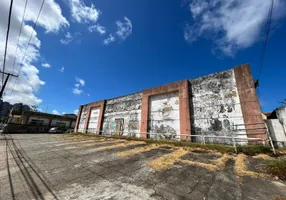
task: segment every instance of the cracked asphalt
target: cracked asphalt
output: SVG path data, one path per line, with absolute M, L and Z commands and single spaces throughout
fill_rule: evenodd
M 223 165 L 216 165 L 215 160 L 223 156 L 204 152 L 191 152 L 180 157 L 174 157 L 179 150 L 162 145 L 157 148 L 153 146 L 145 150 L 141 148 L 149 146 L 143 142 L 128 141 L 104 138 L 92 138 L 88 137 L 40 134 L 8 134 L 0 136 L 0 199 L 6 200 L 13 199 L 80 199 L 84 200 L 89 199 L 160 199 L 233 200 L 274 199 L 275 196 L 286 197 L 286 185 L 270 179 L 260 178 L 236 174 L 234 168 L 236 160 L 228 158 Z M 263 173 L 256 165 L 248 166 L 246 170 L 251 170 L 257 173 Z M 249 157 L 245 164 L 260 163 L 259 159 L 252 162 L 254 158 Z M 152 168 L 151 162 L 156 165 L 158 170 Z M 120 157 L 119 152 L 125 152 Z

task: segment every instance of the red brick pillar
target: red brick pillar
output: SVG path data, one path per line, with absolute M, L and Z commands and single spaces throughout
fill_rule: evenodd
M 242 112 L 247 135 L 247 137 L 252 138 L 259 138 L 266 139 L 265 130 L 263 129 L 264 127 L 264 122 L 262 118 L 262 115 L 257 95 L 249 64 L 243 64 L 245 65 L 241 65 L 234 68 L 234 72 L 238 91 L 239 95 Z M 261 123 L 262 124 L 257 124 L 257 123 Z
M 180 134 L 182 134 L 181 139 L 182 140 L 190 140 L 190 137 L 186 136 L 185 135 L 185 134 L 190 135 L 191 133 L 191 122 L 190 115 L 189 96 L 189 85 L 188 80 L 187 80 L 183 82 L 182 87 L 179 91 L 179 102 L 180 120 Z
M 143 138 L 147 138 L 148 126 L 148 122 L 149 106 L 149 97 L 148 95 L 143 93 L 142 95 L 142 99 L 141 114 L 141 118 L 140 133 L 140 137 Z

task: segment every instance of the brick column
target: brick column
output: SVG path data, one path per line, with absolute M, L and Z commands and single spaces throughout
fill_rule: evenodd
M 179 102 L 180 120 L 180 134 L 186 134 L 190 135 L 191 133 L 191 122 L 190 115 L 189 96 L 189 85 L 188 80 L 183 83 L 183 88 L 180 89 L 179 96 Z M 183 135 L 181 138 L 183 140 L 189 140 L 192 138 Z
M 74 131 L 75 132 L 79 131 L 78 130 L 80 120 L 82 109 L 83 106 L 81 104 L 78 111 L 78 113 L 75 126 Z
M 141 120 L 140 133 L 140 137 L 143 138 L 147 138 L 147 134 L 146 134 L 148 131 L 148 122 L 149 106 L 149 96 L 146 94 L 142 94 L 142 99 L 141 116 Z
M 265 130 L 262 128 L 264 128 L 264 124 L 256 124 L 259 123 L 264 123 L 257 95 L 256 96 L 256 91 L 249 64 L 245 64 L 236 67 L 233 69 L 234 71 L 237 87 L 239 95 L 242 112 L 247 135 L 247 137 L 252 138 L 259 138 L 266 139 Z

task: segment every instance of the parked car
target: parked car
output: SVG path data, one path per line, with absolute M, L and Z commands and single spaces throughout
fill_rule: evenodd
M 62 127 L 54 127 L 50 129 L 49 132 L 50 133 L 64 133 L 66 130 L 66 128 Z

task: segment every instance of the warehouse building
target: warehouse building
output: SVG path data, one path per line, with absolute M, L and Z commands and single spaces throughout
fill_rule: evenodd
M 3 129 L 4 129 L 4 132 L 14 133 L 17 132 L 25 132 L 40 133 L 44 133 L 49 132 L 50 128 L 57 127 L 62 127 L 66 129 L 67 130 L 73 129 L 75 128 L 76 118 L 77 116 L 73 114 L 58 115 L 46 113 L 31 111 L 26 111 L 20 112 L 17 110 L 11 110 L 10 116 L 9 117 L 8 122 Z
M 171 83 L 148 89 L 132 94 L 115 98 L 93 102 L 85 105 L 80 106 L 75 128 L 75 132 L 82 132 L 94 134 L 109 135 L 124 135 L 142 137 L 142 138 L 153 137 L 165 139 L 184 139 L 201 140 L 204 136 L 213 142 L 220 141 L 222 137 L 235 137 L 247 141 L 247 138 L 257 138 L 266 139 L 266 131 L 262 117 L 260 107 L 256 93 L 255 82 L 252 77 L 249 64 L 245 64 L 226 71 L 224 71 L 193 79 L 189 79 Z

